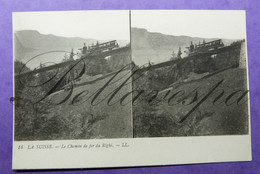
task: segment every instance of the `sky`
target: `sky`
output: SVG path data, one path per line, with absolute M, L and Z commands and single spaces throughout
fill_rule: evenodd
M 101 40 L 109 40 L 113 39 L 120 40 L 130 40 L 129 25 L 129 10 L 118 10 L 106 11 L 70 11 L 48 12 L 13 12 L 13 27 L 14 31 L 21 30 L 36 30 L 43 34 L 52 34 L 67 37 L 80 37 L 88 39 L 89 38 Z M 144 28 L 151 32 L 159 32 L 165 34 L 173 35 L 177 36 L 184 35 L 193 37 L 214 38 L 239 39 L 247 38 L 246 37 L 245 11 L 238 11 L 204 10 L 131 10 L 131 26 L 133 27 Z
M 151 32 L 159 32 L 163 34 L 173 35 L 178 36 L 182 35 L 194 37 L 211 38 L 239 39 L 243 39 L 246 38 L 246 30 L 245 11 L 234 11 L 228 10 L 224 11 L 218 10 L 138 10 L 140 11 L 134 10 L 136 11 L 131 11 L 131 27 L 144 28 Z
M 129 19 L 129 10 L 119 10 L 115 11 L 71 11 L 49 12 L 13 12 L 13 31 L 24 30 L 36 30 L 43 34 L 53 34 L 58 36 L 71 37 L 81 37 L 87 39 L 91 38 L 101 40 L 109 40 L 113 39 L 118 40 L 130 40 L 130 36 L 129 32 L 130 28 Z

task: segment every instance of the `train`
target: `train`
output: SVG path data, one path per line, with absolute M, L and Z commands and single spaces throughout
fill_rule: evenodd
M 97 54 L 100 53 L 113 50 L 114 49 L 119 48 L 119 46 L 116 40 L 111 40 L 113 41 L 110 41 L 102 43 L 97 42 L 96 44 L 92 44 L 91 46 L 86 46 L 85 42 L 83 48 L 79 49 L 80 50 L 82 55 L 88 54 L 91 53 Z
M 203 42 L 204 43 L 200 44 L 194 46 L 191 41 L 191 43 L 190 47 L 187 47 L 189 51 L 189 56 L 192 55 L 201 54 L 216 50 L 224 47 L 224 45 L 221 39 L 217 39 L 219 40 L 216 40 L 208 42 L 203 41 Z

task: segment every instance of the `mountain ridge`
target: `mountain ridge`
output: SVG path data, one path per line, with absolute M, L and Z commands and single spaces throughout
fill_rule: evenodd
M 132 54 L 132 58 L 134 62 L 138 65 L 142 65 L 148 63 L 148 62 L 157 63 L 163 62 L 169 60 L 170 60 L 173 51 L 176 55 L 180 47 L 183 53 L 182 57 L 186 56 L 184 50 L 185 52 L 186 47 L 189 47 L 191 42 L 193 42 L 193 44 L 198 44 L 203 42 L 204 39 L 207 42 L 218 39 L 221 39 L 219 38 L 205 38 L 185 36 L 177 36 L 165 34 L 157 32 L 149 32 L 147 29 L 143 28 L 132 27 L 131 30 L 131 38 Z M 227 45 L 233 42 L 235 40 L 223 39 L 222 40 L 226 46 Z
M 201 42 L 205 39 L 206 42 L 218 39 L 220 38 L 204 38 L 185 36 L 176 36 L 165 34 L 158 32 L 151 32 L 143 28 L 131 27 L 131 34 L 132 59 L 136 64 L 141 65 L 148 63 L 148 62 L 157 63 L 168 61 L 171 57 L 173 51 L 176 55 L 180 46 L 183 53 L 183 58 L 185 55 L 184 50 L 189 46 L 191 41 L 194 44 L 203 43 Z M 101 43 L 109 40 L 86 39 L 79 37 L 70 37 L 58 36 L 51 34 L 42 34 L 38 31 L 34 30 L 21 30 L 14 32 L 14 59 L 21 61 L 25 63 L 33 57 L 37 55 L 45 52 L 58 50 L 62 51 L 69 52 L 74 48 L 74 54 L 80 48 L 82 48 L 84 43 L 86 43 L 86 45 L 90 45 L 98 41 Z M 49 61 L 57 63 L 61 62 L 63 58 L 65 53 L 54 53 L 47 56 L 39 57 L 32 62 L 28 66 L 33 68 L 38 66 L 38 64 L 44 62 Z M 130 41 L 118 40 L 117 41 L 120 46 L 125 46 Z M 235 40 L 222 39 L 225 45 L 227 45 Z
M 57 63 L 61 62 L 64 57 L 66 52 L 70 52 L 73 48 L 75 54 L 80 48 L 82 48 L 85 42 L 87 46 L 89 45 L 96 44 L 97 40 L 100 43 L 109 41 L 107 40 L 87 39 L 79 37 L 69 37 L 59 36 L 52 34 L 43 34 L 36 30 L 20 30 L 14 32 L 14 59 L 25 63 L 35 56 L 46 52 L 55 51 L 65 51 L 58 53 L 58 52 L 38 57 L 28 63 L 28 67 L 33 68 L 37 67 L 41 63 L 48 62 L 52 62 Z M 123 40 L 117 40 L 119 46 L 124 46 L 129 43 L 129 41 Z

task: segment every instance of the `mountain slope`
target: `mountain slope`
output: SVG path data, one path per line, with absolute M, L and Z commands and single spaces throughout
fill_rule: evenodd
M 34 30 L 22 30 L 14 32 L 14 59 L 21 61 L 25 63 L 33 57 L 40 54 L 47 52 L 54 51 L 66 51 L 64 52 L 57 52 L 44 55 L 36 58 L 27 65 L 28 67 L 33 69 L 41 64 L 39 63 L 50 62 L 57 63 L 61 62 L 64 57 L 65 52 L 70 52 L 72 48 L 76 54 L 79 48 L 82 48 L 84 43 L 87 45 L 95 44 L 98 41 L 95 39 L 86 39 L 78 37 L 67 37 L 57 36 L 50 34 L 46 35 Z M 119 46 L 124 46 L 129 43 L 129 41 L 121 40 L 117 40 Z M 99 40 L 99 43 L 105 42 L 109 40 Z
M 29 47 L 37 49 L 43 49 L 57 47 L 69 47 L 73 48 L 74 47 L 78 47 L 83 46 L 83 44 L 85 41 L 87 45 L 93 43 L 97 42 L 96 41 L 95 39 L 86 39 L 75 37 L 70 38 L 52 35 L 53 34 L 46 35 L 42 34 L 37 31 L 33 30 L 21 30 L 23 31 L 18 31 L 14 34 L 17 38 L 25 47 Z
M 136 64 L 141 65 L 142 65 L 149 62 L 150 61 L 156 63 L 163 62 L 169 60 L 173 51 L 174 51 L 176 55 L 180 46 L 183 53 L 187 46 L 189 46 L 192 41 L 194 43 L 192 44 L 197 44 L 202 43 L 204 39 L 205 39 L 206 42 L 218 39 L 216 38 L 202 38 L 185 36 L 175 36 L 162 34 L 160 33 L 150 32 L 145 29 L 139 28 L 131 28 L 131 36 L 132 56 L 133 60 Z M 229 44 L 233 41 L 232 40 L 222 39 L 225 45 Z

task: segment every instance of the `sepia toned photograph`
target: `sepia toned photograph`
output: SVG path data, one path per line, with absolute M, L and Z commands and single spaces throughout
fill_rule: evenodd
M 225 13 L 217 13 L 209 14 L 205 12 L 155 11 L 124 11 L 114 12 L 64 12 L 18 13 L 14 15 L 14 60 L 15 82 L 15 140 L 83 139 L 106 138 L 161 137 L 248 134 L 248 95 L 245 32 L 236 29 L 244 27 L 242 21 L 233 21 L 241 13 L 231 13 L 223 20 Z M 45 20 L 51 15 L 52 21 Z M 76 26 L 78 20 L 83 21 Z
M 124 93 L 131 90 L 131 83 L 126 83 L 119 92 L 115 92 L 117 88 L 127 80 L 130 73 L 130 68 L 128 67 L 131 62 L 130 51 L 130 38 L 129 11 L 80 11 L 76 12 L 35 12 L 13 13 L 14 47 L 14 58 L 15 110 L 14 139 L 18 141 L 25 140 L 53 140 L 76 139 L 109 138 L 124 138 L 133 137 L 131 105 L 122 106 L 117 100 L 122 97 Z M 110 103 L 107 101 L 110 97 Z
M 241 135 L 248 134 L 249 128 L 249 116 L 247 74 L 246 51 L 246 44 L 245 21 L 235 19 L 243 19 L 242 14 L 238 12 L 222 11 L 208 12 L 210 11 L 174 11 L 166 10 L 162 11 L 154 10 L 146 11 L 131 11 L 131 40 L 132 60 L 136 66 L 141 69 L 133 77 L 133 90 L 135 91 L 136 99 L 133 106 L 134 137 L 164 137 L 187 136 L 228 135 Z

